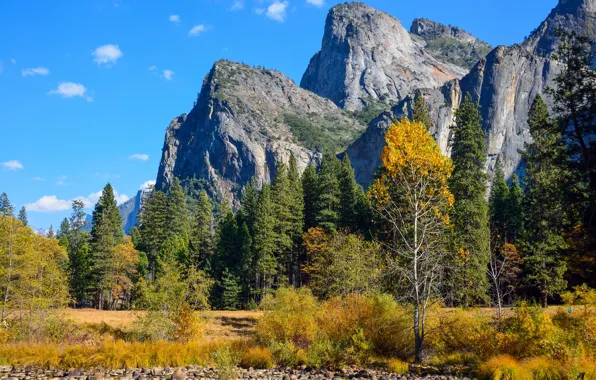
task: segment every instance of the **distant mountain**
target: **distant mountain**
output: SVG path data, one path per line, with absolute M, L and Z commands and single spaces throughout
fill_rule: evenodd
M 214 196 L 237 201 L 244 185 L 254 176 L 258 184 L 271 182 L 278 162 L 288 162 L 291 153 L 295 155 L 300 171 L 310 163 L 319 163 L 322 151 L 343 152 L 346 148 L 355 169 L 358 182 L 366 187 L 371 183 L 373 173 L 380 163 L 379 155 L 384 145 L 384 134 L 393 119 L 411 115 L 412 101 L 416 94 L 421 94 L 429 105 L 435 124 L 431 131 L 444 154 L 449 156 L 455 112 L 467 92 L 480 104 L 488 145 L 488 169 L 490 174 L 497 159 L 501 158 L 507 177 L 516 172 L 523 173 L 519 151 L 531 139 L 526 121 L 529 108 L 535 96 L 543 93 L 559 72 L 558 64 L 549 57 L 556 49 L 555 29 L 559 27 L 596 38 L 596 0 L 561 0 L 546 20 L 520 45 L 492 47 L 456 26 L 447 26 L 424 19 L 416 19 L 408 32 L 396 18 L 361 3 L 344 3 L 331 8 L 327 17 L 320 51 L 313 55 L 299 86 L 279 72 L 226 61 L 217 61 L 204 81 L 197 103 L 190 112 L 175 118 L 167 128 L 157 180 L 157 190 L 166 190 L 176 176 L 187 189 L 206 189 Z

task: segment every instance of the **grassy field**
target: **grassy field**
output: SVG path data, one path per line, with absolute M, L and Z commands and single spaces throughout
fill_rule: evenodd
M 205 334 L 206 339 L 233 338 L 243 336 L 250 334 L 257 320 L 262 314 L 262 312 L 252 311 L 209 311 L 200 313 L 206 321 Z M 77 323 L 86 324 L 99 324 L 104 323 L 114 328 L 125 330 L 130 329 L 135 321 L 143 312 L 141 311 L 110 311 L 91 309 L 68 309 L 64 311 L 64 315 Z

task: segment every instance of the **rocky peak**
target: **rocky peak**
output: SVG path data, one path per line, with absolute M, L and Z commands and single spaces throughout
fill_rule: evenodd
M 492 48 L 489 44 L 475 37 L 461 28 L 449 25 L 447 26 L 443 24 L 426 19 L 418 18 L 413 21 L 409 32 L 420 37 L 427 42 L 427 50 L 436 58 L 442 61 L 451 63 L 468 68 L 472 68 L 477 62 L 488 54 Z
M 425 88 L 438 87 L 449 80 L 462 77 L 469 70 L 447 62 L 441 62 L 425 50 L 425 42 L 412 36 L 395 17 L 360 3 L 344 3 L 332 8 L 327 17 L 321 50 L 314 55 L 301 81 L 302 87 L 331 100 L 340 107 L 349 110 L 362 110 L 375 103 L 395 104 L 417 88 Z
M 555 32 L 559 27 L 569 32 L 575 32 L 596 41 L 596 0 L 560 0 L 558 4 L 551 12 L 545 21 L 535 30 L 530 35 L 523 44 L 526 49 L 535 54 L 546 56 L 556 51 L 557 47 L 557 39 L 555 36 Z
M 217 61 L 206 77 L 196 104 L 188 114 L 175 118 L 167 129 L 157 181 L 156 189 L 166 189 L 175 177 L 179 178 L 186 189 L 205 189 L 213 196 L 237 202 L 242 186 L 254 177 L 258 184 L 270 182 L 275 173 L 275 168 L 278 162 L 288 163 L 292 153 L 295 157 L 300 171 L 311 162 L 319 162 L 323 150 L 344 150 L 366 127 L 331 102 L 299 87 L 292 81 L 279 72 L 227 61 Z

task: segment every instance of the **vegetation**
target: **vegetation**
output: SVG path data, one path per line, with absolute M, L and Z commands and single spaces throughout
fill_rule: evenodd
M 433 55 L 436 55 L 448 62 L 453 63 L 459 66 L 471 69 L 481 59 L 487 56 L 491 49 L 489 46 L 479 43 L 475 44 L 463 42 L 451 37 L 441 37 L 427 42 L 427 48 L 431 51 Z

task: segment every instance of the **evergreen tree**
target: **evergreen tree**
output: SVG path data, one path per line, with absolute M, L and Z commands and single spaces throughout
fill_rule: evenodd
M 252 178 L 245 186 L 242 193 L 241 203 L 241 207 L 238 213 L 239 224 L 246 223 L 247 226 L 251 234 L 252 234 L 254 230 L 254 226 L 258 208 L 259 200 L 259 191 L 257 188 L 254 178 Z
M 13 215 L 13 207 L 10 202 L 5 192 L 3 192 L 0 196 L 0 217 L 9 217 Z
M 179 182 L 178 178 L 174 178 L 173 182 L 168 191 L 167 198 L 167 209 L 166 213 L 167 219 L 167 234 L 168 238 L 162 249 L 164 255 L 164 259 L 169 261 L 176 260 L 182 263 L 188 263 L 189 257 L 190 221 L 185 194 Z
M 524 202 L 524 228 L 521 246 L 523 251 L 525 276 L 526 282 L 540 292 L 542 305 L 546 308 L 548 297 L 556 294 L 565 288 L 566 284 L 563 278 L 566 266 L 561 253 L 566 247 L 566 242 L 562 235 L 569 223 L 565 203 L 566 197 L 564 189 L 568 188 L 572 177 L 569 170 L 564 138 L 556 125 L 550 118 L 548 109 L 542 98 L 538 95 L 531 106 L 528 122 L 533 142 L 526 145 L 522 154 L 525 161 L 527 193 Z
M 502 165 L 500 160 L 498 159 L 495 166 L 495 172 L 489 200 L 489 213 L 492 227 L 497 233 L 499 242 L 503 243 L 507 242 L 507 236 L 509 231 L 508 224 L 508 215 L 509 191 Z
M 317 212 L 318 186 L 318 176 L 314 165 L 311 162 L 307 167 L 303 173 L 301 179 L 303 192 L 304 214 L 304 231 L 317 226 L 317 220 L 316 222 Z
M 158 262 L 162 257 L 162 248 L 163 244 L 168 238 L 168 233 L 167 196 L 162 192 L 154 189 L 143 203 L 139 222 L 140 226 L 141 243 L 139 249 L 146 253 L 148 262 L 148 274 L 150 278 L 155 279 L 158 267 Z
M 428 106 L 421 94 L 418 92 L 415 97 L 412 109 L 412 120 L 421 123 L 425 126 L 427 130 L 431 130 L 433 126 L 433 122 L 430 115 Z
M 93 219 L 91 233 L 91 247 L 90 262 L 92 277 L 92 285 L 95 296 L 96 305 L 99 309 L 103 309 L 107 302 L 111 301 L 111 295 L 110 291 L 112 287 L 111 275 L 114 264 L 112 255 L 112 251 L 116 245 L 122 241 L 123 234 L 122 227 L 122 219 L 111 185 L 107 184 L 103 190 L 93 212 Z
M 271 197 L 271 189 L 269 185 L 265 184 L 262 188 L 256 217 L 253 236 L 253 262 L 255 272 L 254 279 L 254 292 L 257 297 L 263 296 L 273 285 L 277 272 L 278 264 L 275 257 L 276 245 L 276 239 L 274 231 L 275 218 L 274 207 Z
M 54 232 L 53 225 L 50 225 L 50 226 L 47 233 L 46 237 L 52 239 L 54 239 L 56 236 Z
M 212 274 L 213 278 L 217 281 L 221 280 L 223 272 L 227 269 L 233 273 L 238 273 L 240 266 L 240 261 L 241 257 L 238 253 L 237 237 L 238 229 L 236 218 L 229 204 L 225 201 L 220 212 L 222 216 L 217 228 L 216 237 L 216 245 L 213 260 L 211 264 Z
M 23 206 L 20 210 L 17 219 L 21 221 L 25 227 L 26 226 L 28 225 L 28 220 L 26 210 L 27 209 Z
M 298 287 L 299 283 L 301 261 L 302 241 L 302 235 L 304 227 L 304 192 L 294 153 L 291 153 L 289 167 L 290 194 L 291 194 L 289 206 L 291 219 L 291 227 L 290 234 L 293 241 L 292 253 L 290 261 L 290 271 L 289 276 L 290 284 Z
M 211 200 L 205 191 L 201 191 L 195 213 L 192 240 L 193 247 L 192 251 L 191 264 L 195 265 L 198 268 L 202 268 L 211 255 L 213 242 L 212 228 L 213 220 L 212 210 L 213 206 Z
M 142 243 L 140 242 L 142 241 L 141 234 L 139 229 L 136 224 L 135 226 L 133 226 L 129 232 L 130 237 L 135 249 L 139 249 Z
M 337 157 L 328 154 L 324 156 L 318 175 L 318 196 L 315 203 L 316 211 L 316 221 L 317 225 L 329 231 L 337 229 L 340 218 L 340 188 L 337 173 L 340 171 L 341 163 Z
M 485 171 L 485 165 L 487 158 L 487 147 L 478 104 L 473 103 L 470 95 L 466 94 L 465 98 L 456 115 L 455 137 L 452 152 L 452 159 L 454 166 L 454 170 L 449 182 L 449 186 L 455 198 L 453 210 L 453 220 L 456 244 L 458 248 L 458 254 L 455 260 L 455 267 L 452 276 L 454 282 L 453 295 L 456 302 L 461 305 L 466 306 L 485 301 L 487 296 L 488 282 L 486 275 L 489 257 L 489 232 L 488 205 L 485 199 L 487 182 L 487 175 Z
M 342 158 L 340 169 L 338 173 L 338 177 L 340 192 L 340 209 L 339 225 L 341 228 L 345 228 L 355 233 L 357 226 L 357 210 L 359 191 L 359 187 L 355 179 L 354 171 L 347 153 Z
M 513 174 L 509 191 L 509 196 L 507 200 L 508 235 L 508 239 L 511 243 L 515 244 L 523 228 L 524 192 L 522 188 L 517 174 Z
M 76 306 L 84 306 L 90 289 L 91 273 L 89 258 L 90 253 L 89 240 L 89 234 L 83 230 L 85 225 L 86 215 L 83 202 L 79 200 L 75 200 L 72 204 L 72 212 L 69 221 L 65 218 L 60 227 L 58 235 L 60 244 L 66 246 L 69 260 L 68 263 L 68 275 L 71 295 L 75 302 Z
M 275 244 L 275 255 L 280 266 L 279 273 L 287 278 L 291 270 L 292 261 L 292 252 L 294 244 L 292 210 L 290 206 L 293 195 L 290 190 L 290 181 L 286 164 L 278 163 L 275 177 L 271 189 L 271 195 L 273 206 L 273 224 Z
M 220 306 L 222 310 L 236 310 L 240 302 L 240 297 L 242 289 L 239 278 L 230 273 L 226 267 L 222 275 L 221 284 L 222 292 Z

